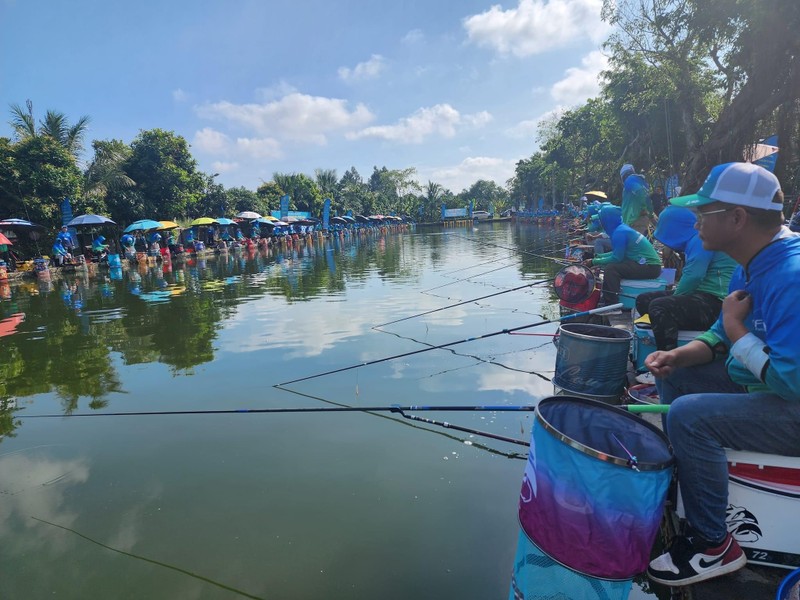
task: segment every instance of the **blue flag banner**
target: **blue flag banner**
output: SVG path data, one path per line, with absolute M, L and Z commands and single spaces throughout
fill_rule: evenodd
M 289 209 L 289 205 L 290 195 L 285 195 L 280 198 L 280 208 L 281 220 L 285 219 L 288 215 Z
M 61 203 L 60 208 L 62 215 L 62 225 L 67 225 L 73 218 L 73 212 L 71 207 L 71 203 L 68 197 L 65 197 Z M 77 246 L 76 236 L 77 232 L 74 227 L 68 230 L 72 243 L 73 248 Z
M 441 219 L 444 220 L 446 216 L 446 205 L 443 203 L 441 206 Z
M 544 203 L 544 198 L 539 198 L 538 203 L 538 209 L 541 210 L 543 209 Z
M 778 136 L 774 135 L 758 142 L 752 150 L 752 162 L 774 173 L 777 160 L 779 148 L 778 147 Z
M 330 213 L 331 203 L 331 199 L 327 197 L 324 201 L 323 210 L 323 222 L 322 226 L 324 230 L 328 230 L 329 228 Z

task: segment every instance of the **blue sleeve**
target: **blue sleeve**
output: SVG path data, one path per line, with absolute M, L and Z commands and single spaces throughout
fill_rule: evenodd
M 693 248 L 691 254 L 687 253 L 687 262 L 683 269 L 680 280 L 675 292 L 676 295 L 687 295 L 693 293 L 699 286 L 706 276 L 708 268 L 714 256 L 713 252 L 701 248 L 697 249 Z
M 800 401 L 800 371 L 797 364 L 797 337 L 800 332 L 800 315 L 796 309 L 795 299 L 787 295 L 783 289 L 772 289 L 766 294 L 763 312 L 767 321 L 766 345 L 769 349 L 769 361 L 763 380 L 771 390 L 787 400 Z

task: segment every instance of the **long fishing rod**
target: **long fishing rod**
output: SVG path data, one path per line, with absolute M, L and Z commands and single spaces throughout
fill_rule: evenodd
M 560 259 L 550 256 L 539 254 L 533 252 L 519 249 L 521 250 L 515 250 L 520 253 L 535 257 L 553 261 L 562 264 L 573 264 L 564 259 Z M 493 243 L 487 242 L 478 242 L 486 246 L 499 248 L 505 250 L 514 251 L 514 249 L 508 247 Z M 468 239 L 472 239 L 462 235 L 461 237 L 464 237 Z
M 553 278 L 541 280 L 531 283 L 483 296 L 463 301 L 439 308 L 426 311 L 402 318 L 394 320 L 373 326 L 372 329 L 380 328 L 384 326 L 401 322 L 430 314 L 444 310 L 468 304 L 489 298 L 512 292 L 542 284 L 552 282 Z
M 562 321 L 622 308 L 622 304 L 615 304 L 586 311 L 575 313 L 554 319 L 545 320 L 535 323 L 498 331 L 475 337 L 433 346 L 383 358 L 356 364 L 276 384 L 272 387 L 279 388 L 283 386 L 313 379 L 350 370 L 427 352 L 469 342 L 481 340 L 500 335 L 531 328 L 550 323 Z

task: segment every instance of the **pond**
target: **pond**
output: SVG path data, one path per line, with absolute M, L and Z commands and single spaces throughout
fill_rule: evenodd
M 564 233 L 554 228 L 483 223 L 476 229 L 457 228 L 330 242 L 282 252 L 239 252 L 126 270 L 118 281 L 102 272 L 0 287 L 0 401 L 8 407 L 0 416 L 0 531 L 2 535 L 0 594 L 1 598 L 283 598 L 482 599 L 507 597 L 519 526 L 516 511 L 527 448 L 511 443 L 411 420 L 388 410 L 393 405 L 459 406 L 528 405 L 553 393 L 555 323 L 525 330 L 529 335 L 508 335 L 500 332 L 558 316 L 558 306 L 548 280 L 560 267 L 545 257 L 563 253 Z M 487 411 L 439 412 L 420 410 L 409 414 L 525 441 L 530 435 L 532 413 Z M 235 412 L 249 409 L 381 407 L 374 412 Z M 653 598 L 642 583 L 634 585 L 633 598 Z M 170 415 L 102 415 L 102 413 L 178 412 Z

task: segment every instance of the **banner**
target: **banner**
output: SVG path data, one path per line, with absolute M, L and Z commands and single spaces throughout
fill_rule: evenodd
M 71 207 L 71 203 L 68 197 L 65 197 L 61 203 L 60 208 L 62 215 L 62 225 L 67 225 L 73 218 L 73 212 Z M 76 236 L 77 232 L 74 227 L 67 229 L 73 244 L 68 249 L 77 247 L 77 243 Z
M 283 221 L 288 215 L 289 211 L 289 207 L 290 195 L 285 195 L 280 198 L 280 217 Z
M 322 226 L 323 230 L 329 230 L 331 199 L 329 198 L 324 199 L 323 212 L 323 221 Z

